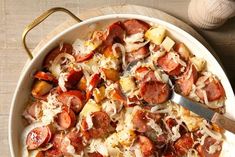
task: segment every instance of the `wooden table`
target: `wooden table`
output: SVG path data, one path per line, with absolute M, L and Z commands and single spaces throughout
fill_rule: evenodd
M 0 0 L 0 58 L 1 56 L 0 65 L 0 142 L 1 145 L 0 150 L 1 156 L 5 157 L 10 156 L 8 142 L 8 120 L 9 110 L 13 94 L 21 71 L 27 59 L 27 57 L 21 45 L 21 35 L 25 26 L 37 16 L 44 11 L 50 8 L 57 6 L 65 7 L 75 13 L 83 12 L 91 8 L 112 5 L 123 5 L 127 3 L 127 0 L 101 0 L 97 1 L 89 0 L 67 0 L 66 2 L 62 0 L 53 1 L 37 0 L 26 0 L 22 1 L 16 0 Z M 197 30 L 215 50 L 220 58 L 230 78 L 231 83 L 235 88 L 235 73 L 233 73 L 235 66 L 235 19 L 230 19 L 225 25 L 218 29 L 212 31 L 208 31 L 197 29 Z M 144 0 L 146 1 L 138 0 L 128 0 L 128 3 L 156 8 L 164 11 L 182 20 L 190 25 L 191 24 L 187 16 L 187 7 L 190 0 Z M 28 38 L 28 41 L 30 48 L 34 48 L 40 39 L 56 26 L 64 21 L 68 17 L 63 14 L 57 13 L 58 14 L 51 17 L 31 32 Z

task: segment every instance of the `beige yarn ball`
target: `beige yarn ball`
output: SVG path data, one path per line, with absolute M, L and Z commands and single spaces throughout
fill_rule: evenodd
M 228 19 L 235 16 L 235 0 L 191 0 L 191 1 L 188 8 L 188 14 L 189 18 L 194 25 L 200 28 L 209 29 L 213 29 L 218 27 L 225 23 L 227 20 Z

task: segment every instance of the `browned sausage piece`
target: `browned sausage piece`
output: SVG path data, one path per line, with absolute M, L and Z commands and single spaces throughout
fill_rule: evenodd
M 204 101 L 204 97 L 203 90 L 207 91 L 206 92 L 207 97 L 209 102 L 216 100 L 220 100 L 219 99 L 224 97 L 225 96 L 225 92 L 223 87 L 220 82 L 220 81 L 214 78 L 210 78 L 212 79 L 207 79 L 205 82 L 205 87 L 201 88 L 203 89 L 198 89 L 197 88 L 196 93 L 201 100 Z M 204 80 L 204 77 L 207 77 L 205 76 L 201 76 L 198 80 L 196 84 L 196 85 L 202 80 Z
M 61 148 L 61 143 L 64 137 L 62 134 L 58 133 L 54 135 L 51 141 L 52 145 L 53 144 L 52 148 L 49 149 L 44 152 L 46 153 L 44 153 L 46 157 L 62 157 L 63 155 L 62 151 L 60 150 Z
M 76 113 L 78 113 L 83 108 L 84 102 L 84 97 L 82 93 L 80 91 L 76 90 L 72 90 L 65 92 L 61 94 L 56 98 L 65 105 L 68 106 L 70 106 L 72 110 Z
M 62 110 L 62 112 L 57 115 L 56 121 L 60 127 L 64 128 L 62 129 L 67 129 L 74 126 L 76 123 L 76 116 L 74 112 L 70 109 L 69 110 L 66 106 L 66 108 Z
M 58 83 L 58 81 L 52 74 L 48 72 L 39 71 L 33 76 L 36 78 L 40 80 L 49 81 L 53 82 L 54 83 Z
M 72 68 L 69 72 L 69 73 L 65 82 L 65 86 L 67 89 L 71 89 L 75 87 L 76 87 L 76 86 L 80 80 L 82 78 L 83 74 L 82 70 L 79 70 L 77 71 L 73 69 Z
M 187 133 L 185 134 L 175 142 L 174 146 L 177 154 L 180 156 L 182 156 L 186 155 L 189 149 L 192 148 L 193 144 L 194 144 L 194 140 L 192 138 L 190 133 Z
M 143 59 L 149 55 L 149 51 L 147 46 L 144 46 L 140 48 L 131 52 L 127 53 L 126 60 L 128 63 L 141 59 Z
M 148 121 L 149 123 L 149 118 L 153 119 L 155 122 L 159 122 L 159 121 L 161 117 L 159 114 L 151 113 L 144 110 L 137 110 L 133 117 L 132 121 L 135 129 L 136 129 L 136 131 L 143 133 L 150 130 L 152 128 L 147 125 Z
M 144 136 L 139 135 L 138 138 L 138 143 L 140 146 L 141 151 L 144 157 L 149 157 L 154 155 L 154 145 L 152 141 L 146 137 Z
M 169 98 L 170 92 L 170 88 L 168 84 L 157 81 L 145 81 L 140 84 L 140 94 L 143 99 L 150 104 L 158 104 L 166 102 Z
M 27 113 L 34 118 L 38 117 L 36 116 L 38 115 L 36 114 L 40 112 L 42 108 L 40 107 L 42 107 L 42 103 L 39 101 L 35 101 L 37 102 L 33 102 L 26 110 Z
M 44 126 L 40 127 L 37 127 L 30 131 L 29 134 L 28 134 L 26 139 L 26 143 L 28 150 L 31 150 L 36 149 L 44 144 L 45 144 L 50 141 L 51 136 L 51 132 L 49 128 L 50 127 Z
M 129 35 L 135 34 L 138 33 L 142 33 L 143 31 L 143 33 L 149 29 L 150 27 L 151 26 L 147 23 L 146 22 L 135 19 L 130 19 L 132 20 L 127 20 L 123 22 L 125 30 L 126 30 L 126 34 Z
M 94 153 L 88 153 L 88 156 L 91 157 L 103 157 L 103 155 L 101 155 L 101 154 L 97 152 L 92 152 Z
M 119 20 L 118 22 L 116 22 L 109 26 L 106 36 L 103 38 L 105 38 L 104 40 L 104 44 L 107 46 L 111 45 L 116 42 L 121 43 L 119 42 L 123 42 L 124 34 L 125 33 L 123 27 L 122 29 L 122 24 Z
M 173 58 L 172 58 L 170 53 L 168 53 L 163 56 L 159 58 L 158 57 L 157 64 L 159 66 L 166 72 L 170 75 L 171 75 L 175 76 L 180 74 L 181 72 L 181 68 L 182 66 L 178 63 L 175 62 Z
M 59 46 L 50 51 L 46 56 L 43 63 L 43 67 L 49 68 L 51 64 L 51 60 L 52 61 L 61 53 L 67 53 L 72 54 L 72 52 L 73 48 L 71 44 L 64 43 L 62 47 Z
M 204 142 L 204 145 L 200 145 L 196 148 L 200 156 L 201 157 L 219 157 L 220 155 L 221 150 L 222 150 L 222 147 L 221 142 L 219 145 L 221 149 L 219 150 L 217 150 L 213 153 L 210 154 L 208 151 L 209 151 L 209 147 L 214 144 L 215 144 L 216 140 L 211 137 L 207 137 Z
M 88 125 L 85 118 L 82 121 L 82 133 L 85 137 L 89 139 L 92 138 L 99 138 L 105 136 L 110 130 L 111 125 L 110 124 L 111 121 L 110 118 L 106 112 L 98 111 L 91 114 L 93 125 L 93 127 L 89 129 L 88 130 Z
M 178 88 L 177 91 L 178 89 L 180 93 L 186 96 L 189 95 L 190 92 L 192 88 L 192 86 L 196 81 L 198 77 L 198 73 L 194 65 L 193 64 L 189 64 L 186 69 L 186 71 L 182 74 L 183 75 L 179 77 L 180 79 L 176 81 L 176 88 Z
M 70 144 L 75 148 L 76 153 L 80 154 L 79 153 L 84 149 L 84 146 L 82 140 L 81 133 L 80 135 L 79 131 L 75 130 L 71 130 L 65 137 L 62 141 L 61 144 L 61 151 L 62 151 L 64 155 L 69 155 L 70 153 L 67 148 Z
M 90 59 L 94 56 L 95 52 L 93 51 L 91 51 L 91 52 L 85 55 L 80 56 L 82 55 L 77 55 L 76 58 L 76 60 L 78 63 L 86 61 Z
M 89 100 L 92 95 L 93 89 L 97 87 L 97 86 L 100 82 L 101 81 L 100 74 L 96 73 L 97 74 L 93 74 L 91 77 L 91 81 L 90 79 L 89 85 L 86 90 L 86 100 Z

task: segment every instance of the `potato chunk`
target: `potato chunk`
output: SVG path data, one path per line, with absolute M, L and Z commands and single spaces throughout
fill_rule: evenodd
M 52 88 L 53 86 L 50 84 L 48 82 L 39 80 L 39 81 L 36 82 L 33 87 L 32 91 L 32 95 L 35 97 L 39 97 L 44 95 L 48 93 L 49 93 L 49 92 Z
M 162 27 L 157 27 L 153 28 L 150 28 L 150 29 L 146 31 L 145 36 L 145 38 L 149 40 L 154 43 L 154 44 L 159 45 L 161 44 L 166 34 L 166 29 Z
M 201 71 L 205 68 L 206 62 L 203 58 L 193 57 L 191 58 L 190 59 L 190 60 L 195 66 L 197 70 L 197 71 Z
M 112 69 L 110 69 L 102 68 L 102 70 L 104 73 L 107 80 L 110 80 L 115 82 L 119 80 L 119 74 L 118 70 Z
M 127 93 L 135 89 L 136 87 L 136 85 L 133 79 L 134 78 L 129 76 L 127 77 L 121 77 L 120 81 L 119 81 L 123 92 L 126 93 Z
M 93 95 L 96 102 L 96 103 L 100 103 L 105 97 L 105 88 L 106 87 L 102 86 L 99 88 L 95 88 L 93 91 Z
M 163 46 L 165 50 L 169 52 L 174 45 L 175 44 L 174 40 L 173 40 L 169 37 L 167 36 L 162 43 L 162 47 Z
M 94 100 L 90 99 L 85 105 L 80 113 L 79 117 L 80 116 L 81 117 L 85 117 L 89 114 L 94 112 L 99 111 L 101 110 L 101 106 L 98 105 Z

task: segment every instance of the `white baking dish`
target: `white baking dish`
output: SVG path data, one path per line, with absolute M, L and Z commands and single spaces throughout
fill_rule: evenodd
M 227 98 L 226 102 L 226 115 L 234 119 L 235 119 L 234 109 L 235 101 L 234 94 L 230 83 L 224 71 L 217 60 L 215 58 L 201 43 L 192 36 L 186 32 L 179 28 L 171 24 L 164 21 L 158 19 L 145 16 L 138 15 L 132 14 L 112 14 L 93 18 L 86 20 L 71 27 L 60 33 L 47 43 L 36 55 L 29 63 L 25 68 L 20 78 L 16 89 L 13 98 L 11 106 L 9 122 L 9 143 L 11 155 L 15 157 L 20 156 L 20 139 L 22 131 L 24 127 L 21 116 L 29 97 L 31 91 L 31 87 L 33 80 L 33 73 L 41 68 L 42 62 L 45 56 L 49 51 L 60 43 L 60 41 L 71 43 L 77 38 L 79 37 L 81 38 L 86 36 L 88 32 L 98 28 L 106 26 L 114 21 L 125 19 L 139 19 L 147 22 L 159 24 L 165 26 L 170 34 L 176 39 L 186 44 L 193 54 L 197 56 L 202 57 L 207 60 L 208 70 L 217 75 L 221 81 L 225 89 Z M 221 155 L 228 157 L 234 156 L 235 152 L 235 136 L 229 132 L 225 132 L 226 140 L 224 143 L 223 149 Z

